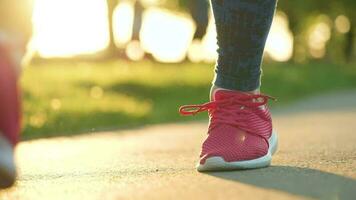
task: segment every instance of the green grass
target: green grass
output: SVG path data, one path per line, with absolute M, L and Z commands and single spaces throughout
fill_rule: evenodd
M 207 101 L 211 80 L 213 76 L 213 66 L 205 64 L 194 64 L 188 63 L 169 65 L 146 62 L 132 63 L 124 61 L 109 61 L 100 63 L 44 63 L 26 68 L 23 74 L 22 83 L 24 100 L 23 139 L 29 139 L 62 135 L 72 135 L 78 133 L 109 129 L 126 128 L 149 124 L 194 120 L 207 118 L 205 114 L 194 117 L 180 117 L 177 111 L 179 106 L 185 104 L 202 103 Z M 356 88 L 356 68 L 352 66 L 342 65 L 311 64 L 307 65 L 275 64 L 264 66 L 263 91 L 279 99 L 278 103 L 272 103 L 273 106 L 282 105 L 309 95 L 334 90 L 350 88 Z

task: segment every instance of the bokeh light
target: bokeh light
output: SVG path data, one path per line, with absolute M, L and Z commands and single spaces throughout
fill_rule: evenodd
M 322 58 L 325 54 L 325 49 L 326 43 L 330 40 L 331 34 L 331 28 L 329 24 L 328 23 L 329 18 L 323 15 L 319 17 L 319 21 L 313 25 L 311 26 L 307 40 L 308 42 L 309 52 L 312 57 L 317 58 Z
M 59 110 L 61 108 L 62 104 L 60 99 L 54 98 L 56 99 L 52 99 L 51 102 L 51 108 L 54 110 Z
M 137 61 L 142 60 L 144 58 L 145 54 L 144 50 L 143 50 L 141 45 L 139 41 L 135 40 L 130 42 L 129 43 L 126 48 L 126 52 L 125 50 L 127 56 L 130 60 Z
M 91 88 L 90 91 L 90 97 L 94 99 L 101 99 L 103 96 L 104 92 L 102 88 L 98 86 L 95 86 Z
M 81 54 L 85 54 L 94 53 L 105 48 L 108 44 L 108 30 L 106 2 L 102 0 L 93 0 L 89 1 L 85 0 L 59 0 L 36 0 L 34 7 L 33 21 L 34 29 L 34 35 L 32 41 L 32 47 L 43 57 L 66 57 Z
M 134 11 L 133 4 L 128 1 L 124 1 L 119 3 L 114 12 L 113 20 L 115 25 L 114 28 L 113 26 L 115 37 L 115 41 L 118 46 L 122 46 L 130 41 L 132 36 L 132 29 L 134 17 Z
M 271 30 L 268 37 L 265 50 L 268 55 L 274 60 L 279 61 L 287 61 L 292 57 L 293 51 L 293 36 L 290 30 L 289 29 L 289 24 L 287 16 L 283 12 L 279 11 L 278 11 L 275 16 L 274 20 L 271 27 Z
M 186 53 L 193 37 L 194 24 L 190 18 L 184 15 L 180 15 L 163 9 L 155 8 L 150 8 L 144 12 L 144 16 L 142 29 L 140 35 L 142 46 L 147 52 L 151 53 L 156 60 L 163 62 L 179 62 L 185 59 Z
M 201 41 L 197 40 L 192 40 L 195 29 L 195 24 L 189 15 L 180 13 L 153 6 L 147 7 L 143 14 L 143 22 L 140 34 L 140 45 L 135 41 L 131 42 L 134 13 L 133 2 L 129 1 L 120 1 L 114 12 L 113 17 L 115 42 L 117 46 L 126 48 L 126 54 L 129 59 L 137 61 L 144 58 L 145 52 L 150 53 L 157 61 L 164 62 L 179 62 L 183 60 L 187 57 L 191 62 L 205 62 L 214 63 L 217 57 L 216 48 L 217 50 L 216 33 L 214 19 L 210 15 L 210 21 L 207 29 L 207 33 Z M 107 15 L 107 8 L 104 0 L 95 0 L 91 1 L 79 0 L 72 1 L 68 0 L 58 1 L 60 0 L 36 0 L 33 20 L 35 32 L 32 43 L 33 48 L 43 57 L 65 57 L 93 53 L 105 49 L 109 43 L 109 39 Z M 265 51 L 268 56 L 274 60 L 279 61 L 286 61 L 291 58 L 293 50 L 293 37 L 289 27 L 288 17 L 283 12 L 277 11 L 267 42 Z M 344 16 L 339 16 L 335 21 L 335 25 L 342 31 L 346 31 L 347 23 Z M 149 5 L 157 5 L 162 2 L 154 0 L 142 3 Z M 317 28 L 317 32 L 323 31 Z M 82 11 L 78 15 L 78 10 Z M 319 44 L 310 44 L 314 46 Z
M 350 23 L 349 19 L 344 15 L 339 15 L 335 20 L 335 26 L 337 31 L 341 33 L 346 33 L 350 31 L 351 24 Z

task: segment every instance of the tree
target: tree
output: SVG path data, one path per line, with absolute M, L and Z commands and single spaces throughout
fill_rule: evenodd
M 107 48 L 107 54 L 110 56 L 115 56 L 118 52 L 118 48 L 116 47 L 114 35 L 113 24 L 113 16 L 115 8 L 117 5 L 118 1 L 116 0 L 107 0 L 108 15 L 109 31 L 109 44 Z

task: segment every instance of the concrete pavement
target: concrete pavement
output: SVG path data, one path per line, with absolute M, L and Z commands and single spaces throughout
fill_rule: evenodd
M 17 157 L 19 169 L 19 178 L 15 186 L 8 190 L 0 191 L 0 199 L 36 200 L 103 199 L 205 199 L 304 199 L 356 199 L 356 91 L 346 91 L 307 99 L 286 108 L 275 110 L 274 125 L 279 134 L 280 142 L 279 150 L 275 156 L 271 167 L 257 170 L 227 172 L 203 173 L 196 172 L 194 167 L 198 157 L 201 143 L 205 136 L 206 122 L 151 126 L 138 129 L 112 132 L 104 132 L 78 136 L 36 140 L 23 142 L 17 147 Z

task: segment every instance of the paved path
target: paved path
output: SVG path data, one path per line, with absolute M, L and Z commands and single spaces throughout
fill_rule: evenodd
M 279 151 L 274 158 L 272 167 L 256 170 L 201 174 L 195 171 L 194 166 L 197 161 L 200 144 L 205 136 L 206 123 L 194 123 L 153 126 L 135 130 L 98 133 L 67 138 L 46 139 L 23 142 L 18 146 L 17 153 L 20 175 L 16 186 L 9 190 L 0 192 L 0 199 L 39 200 L 47 200 L 56 199 L 60 200 L 79 199 L 84 200 L 152 199 L 220 199 L 224 200 L 233 199 L 332 199 L 356 199 L 356 91 L 329 95 L 313 98 L 285 109 L 276 110 L 274 121 L 281 140 Z

